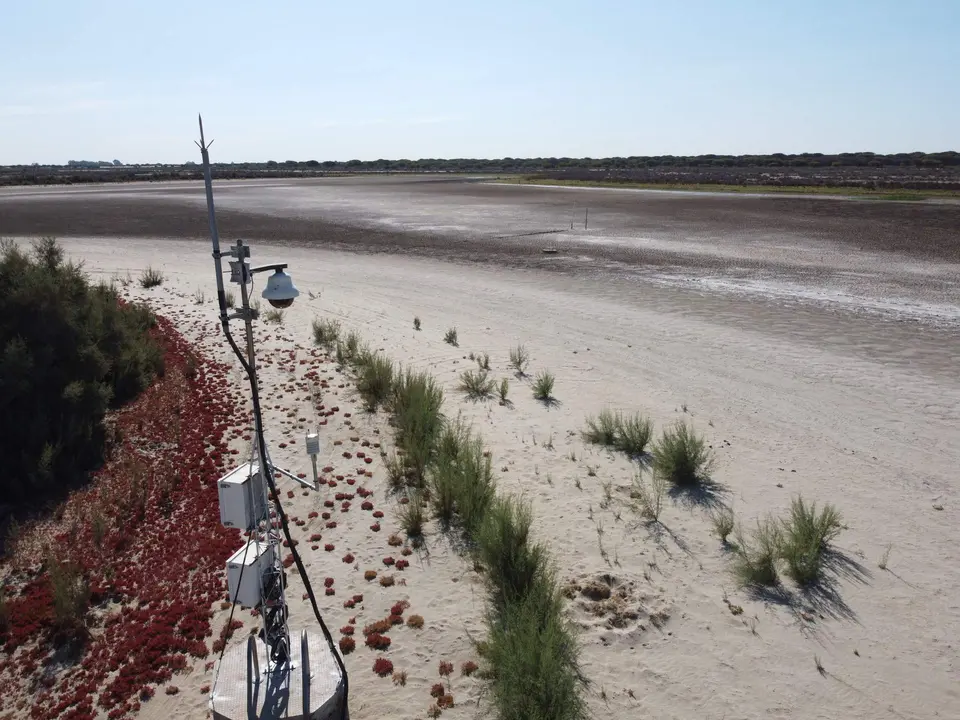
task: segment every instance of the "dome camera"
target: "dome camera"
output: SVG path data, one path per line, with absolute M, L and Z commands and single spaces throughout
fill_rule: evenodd
M 269 277 L 266 287 L 260 295 L 269 302 L 271 306 L 280 309 L 288 308 L 292 305 L 294 300 L 300 293 L 293 284 L 291 276 L 281 269 L 277 269 L 275 273 Z

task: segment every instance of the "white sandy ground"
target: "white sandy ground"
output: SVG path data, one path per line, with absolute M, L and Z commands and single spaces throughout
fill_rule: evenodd
M 960 718 L 960 478 L 960 379 L 951 383 L 883 364 L 821 351 L 741 326 L 735 329 L 621 300 L 598 284 L 571 284 L 559 276 L 461 266 L 400 257 L 347 255 L 299 248 L 254 247 L 253 263 L 287 260 L 302 294 L 281 327 L 259 324 L 261 359 L 298 346 L 309 348 L 312 317 L 335 318 L 399 362 L 430 369 L 447 388 L 447 415 L 464 413 L 492 449 L 500 491 L 521 494 L 533 503 L 537 536 L 548 543 L 566 579 L 610 575 L 630 586 L 630 604 L 640 616 L 620 629 L 591 614 L 583 597 L 570 602 L 571 614 L 582 627 L 583 666 L 591 681 L 590 712 L 596 718 Z M 717 479 L 747 527 L 767 512 L 783 513 L 794 494 L 837 505 L 849 526 L 837 543 L 862 570 L 835 579 L 835 596 L 787 604 L 752 598 L 732 582 L 726 557 L 703 509 L 684 501 L 667 501 L 660 531 L 646 527 L 627 504 L 633 469 L 623 458 L 585 445 L 579 434 L 586 416 L 607 407 L 648 412 L 659 429 L 684 415 L 692 420 L 718 451 Z M 386 500 L 382 460 L 375 456 L 372 501 L 386 513 L 381 533 L 372 533 L 358 497 L 335 531 L 311 520 L 299 544 L 333 635 L 355 613 L 358 626 L 383 617 L 392 603 L 405 598 L 426 621 L 425 629 L 396 628 L 388 657 L 409 676 L 404 688 L 372 674 L 373 652 L 361 645 L 348 657 L 352 718 L 424 718 L 438 661 L 474 659 L 467 633 L 482 634 L 483 589 L 476 574 L 437 534 L 403 574 L 407 585 L 385 589 L 362 580 L 363 569 L 382 569 L 382 556 L 401 557 L 386 539 L 398 527 L 395 504 Z M 184 319 L 203 318 L 209 335 L 203 343 L 225 357 L 221 337 L 212 330 L 215 314 L 210 246 L 200 242 L 67 239 L 63 244 L 94 276 L 137 275 L 147 265 L 162 268 L 169 280 L 154 290 L 130 289 L 197 335 Z M 326 402 L 353 412 L 356 430 L 345 427 L 342 412 L 320 431 L 326 459 L 341 471 L 363 465 L 339 457 L 352 435 L 389 444 L 389 427 L 361 411 L 349 388 L 338 390 L 334 381 Z M 489 352 L 495 376 L 511 378 L 512 407 L 466 402 L 455 388 L 469 352 Z M 174 678 L 181 694 L 147 702 L 142 717 L 201 718 L 207 703 L 199 688 L 213 680 L 200 662 L 190 676 Z M 301 442 L 304 423 L 290 425 L 285 412 L 270 410 L 265 422 L 275 461 L 295 472 L 309 471 Z M 546 368 L 555 372 L 557 405 L 546 409 L 507 368 L 508 348 L 523 341 L 532 353 L 531 373 Z M 456 673 L 452 717 L 475 717 L 480 681 Z M 313 621 L 298 579 L 289 591 L 294 629 Z M 302 497 L 286 501 L 290 514 L 305 518 L 327 495 Z M 286 393 L 274 403 L 310 412 L 306 393 Z M 341 602 L 355 592 L 365 593 L 362 611 L 345 610 Z M 289 374 L 265 364 L 265 385 L 287 381 Z M 441 337 L 451 325 L 459 329 L 460 349 L 445 344 Z M 335 577 L 336 596 L 322 596 L 325 576 Z M 306 536 L 323 531 L 320 550 L 311 552 Z M 340 561 L 348 550 L 357 556 L 358 570 Z M 604 504 L 604 482 L 612 483 L 613 502 Z M 207 303 L 196 307 L 191 296 L 199 287 Z M 411 327 L 415 314 L 423 320 L 421 333 Z M 745 610 L 735 617 L 723 600 Z M 324 553 L 322 543 L 335 542 L 336 552 Z M 877 567 L 889 547 L 888 569 Z M 337 377 L 331 363 L 321 375 Z

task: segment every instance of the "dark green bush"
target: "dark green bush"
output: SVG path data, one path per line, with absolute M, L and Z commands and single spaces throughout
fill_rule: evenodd
M 0 481 L 0 495 L 13 503 L 77 483 L 102 460 L 105 443 L 103 419 L 107 410 L 137 396 L 163 368 L 162 348 L 147 334 L 156 321 L 145 307 L 121 302 L 111 286 L 91 284 L 82 271 L 82 266 L 64 261 L 62 248 L 51 237 L 35 243 L 31 254 L 8 242 L 0 244 L 0 423 L 7 465 Z

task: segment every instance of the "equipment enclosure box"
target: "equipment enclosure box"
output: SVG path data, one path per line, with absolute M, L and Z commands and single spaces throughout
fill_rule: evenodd
M 218 487 L 221 523 L 226 527 L 248 530 L 254 526 L 258 517 L 257 508 L 264 503 L 263 490 L 263 477 L 257 462 L 243 464 L 219 480 Z
M 246 608 L 254 608 L 260 603 L 261 577 L 274 566 L 274 553 L 272 547 L 268 544 L 251 540 L 243 547 L 238 550 L 226 562 L 229 595 L 232 602 L 236 602 Z M 246 564 L 244 568 L 244 556 L 246 552 Z

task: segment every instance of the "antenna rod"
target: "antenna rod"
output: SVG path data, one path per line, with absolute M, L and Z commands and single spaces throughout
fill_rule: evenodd
M 201 140 L 197 143 L 201 150 L 203 170 L 210 234 L 213 247 L 213 257 L 215 261 L 218 300 L 222 322 L 226 329 L 227 315 L 218 228 L 215 213 L 211 173 L 208 150 L 209 146 L 205 141 L 202 120 L 202 116 L 198 115 Z

